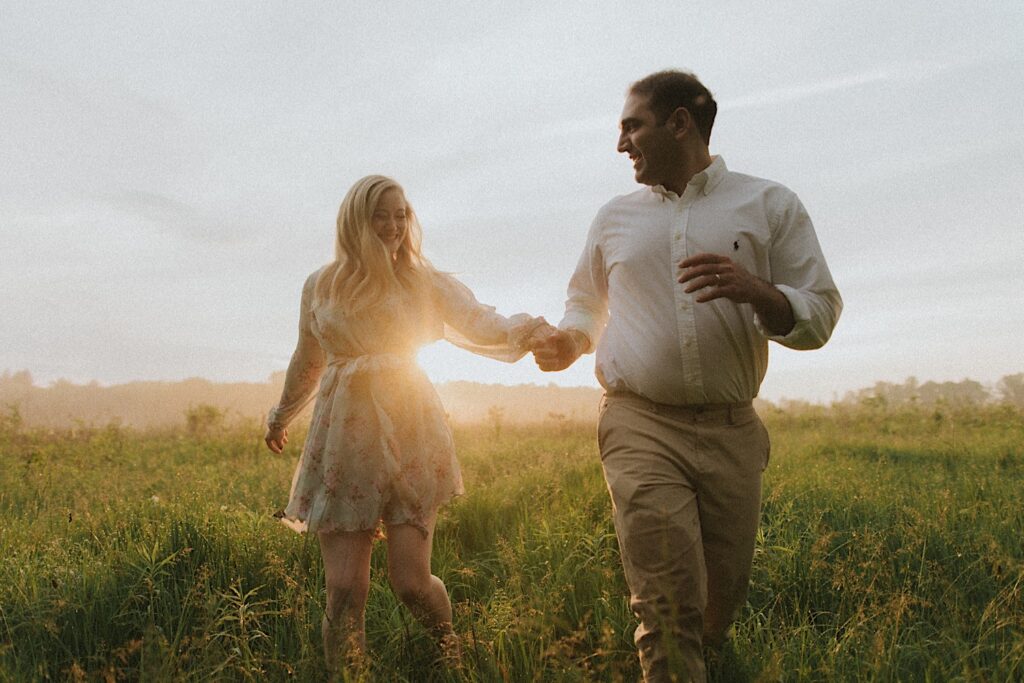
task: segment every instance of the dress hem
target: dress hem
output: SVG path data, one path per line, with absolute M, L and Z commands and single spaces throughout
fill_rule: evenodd
M 396 521 L 380 519 L 375 526 L 371 528 L 363 527 L 347 528 L 341 523 L 330 525 L 318 524 L 312 531 L 316 533 L 331 533 L 344 532 L 348 533 L 365 532 L 371 534 L 376 538 L 385 538 L 384 527 L 390 526 L 409 525 L 418 529 L 426 537 L 430 534 L 424 523 L 416 518 L 410 517 Z M 283 511 L 274 516 L 285 526 L 300 534 L 310 532 L 309 520 L 293 515 L 289 515 Z M 440 504 L 432 510 L 432 514 L 436 516 L 441 507 L 449 503 L 455 498 L 464 494 L 456 492 L 447 500 Z

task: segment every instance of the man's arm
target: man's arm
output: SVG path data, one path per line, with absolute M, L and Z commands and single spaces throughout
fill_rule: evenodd
M 680 262 L 681 272 L 678 281 L 687 283 L 686 292 L 706 289 L 696 298 L 698 302 L 724 297 L 739 303 L 751 303 L 756 315 L 755 323 L 768 338 L 790 348 L 803 350 L 819 348 L 827 342 L 842 310 L 842 300 L 832 278 L 809 217 L 800 200 L 790 191 L 780 188 L 783 194 L 777 198 L 776 207 L 771 217 L 772 240 L 769 246 L 772 283 L 761 280 L 727 257 L 714 254 L 699 254 Z
M 569 367 L 583 354 L 593 350 L 608 319 L 607 280 L 599 236 L 603 210 L 598 212 L 589 230 L 586 244 L 568 286 L 565 314 L 557 330 L 550 331 L 546 338 L 532 347 L 537 365 L 544 371 L 560 371 Z
M 726 298 L 737 303 L 749 303 L 766 329 L 774 335 L 784 336 L 793 330 L 796 322 L 791 305 L 785 295 L 772 284 L 753 275 L 740 264 L 725 256 L 709 253 L 701 253 L 679 262 L 682 271 L 677 281 L 687 285 L 684 291 L 688 293 L 705 290 L 694 299 L 699 304 L 721 298 Z

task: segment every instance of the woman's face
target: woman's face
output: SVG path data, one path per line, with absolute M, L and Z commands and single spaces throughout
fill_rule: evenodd
M 398 189 L 392 188 L 383 193 L 371 217 L 371 227 L 375 233 L 385 245 L 392 256 L 396 254 L 406 234 L 407 209 L 404 196 Z

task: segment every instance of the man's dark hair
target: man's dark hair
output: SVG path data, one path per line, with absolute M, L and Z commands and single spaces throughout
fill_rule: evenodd
M 717 105 L 710 91 L 691 73 L 673 70 L 666 70 L 654 73 L 632 84 L 629 89 L 630 93 L 648 97 L 650 107 L 658 120 L 658 125 L 663 125 L 674 111 L 680 107 L 684 108 L 690 113 L 705 144 L 709 144 L 711 132 L 717 111 Z

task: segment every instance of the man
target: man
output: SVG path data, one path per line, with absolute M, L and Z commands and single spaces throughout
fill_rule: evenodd
M 692 74 L 665 70 L 632 84 L 621 115 L 618 151 L 629 155 L 642 190 L 613 199 L 597 213 L 569 288 L 564 320 L 533 352 L 542 371 L 560 371 L 596 348 L 596 375 L 606 391 L 597 433 L 632 607 L 641 622 L 634 635 L 646 681 L 706 680 L 702 647 L 721 647 L 746 597 L 760 508 L 761 475 L 769 456 L 768 435 L 751 406 L 767 367 L 769 339 L 795 349 L 820 348 L 828 339 L 843 307 L 808 216 L 795 194 L 777 183 L 732 172 L 707 149 L 717 107 L 711 94 Z

